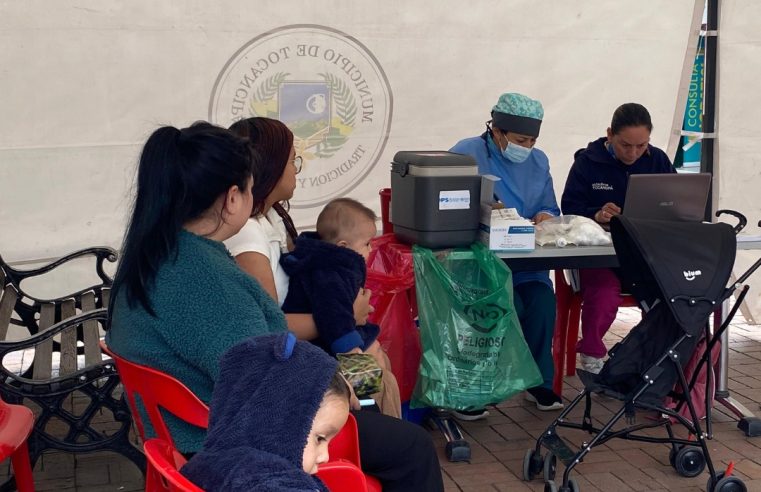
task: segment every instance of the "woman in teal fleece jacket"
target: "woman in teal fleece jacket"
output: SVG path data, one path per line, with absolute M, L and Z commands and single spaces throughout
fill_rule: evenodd
M 210 402 L 221 355 L 232 346 L 251 336 L 284 331 L 286 327 L 283 313 L 256 281 L 240 270 L 221 241 L 237 233 L 249 216 L 253 201 L 251 193 L 253 162 L 252 153 L 246 141 L 208 123 L 199 123 L 181 130 L 168 126 L 156 130 L 147 141 L 140 158 L 135 202 L 112 292 L 111 325 L 106 337 L 109 347 L 124 358 L 168 373 L 183 382 L 203 401 Z M 168 423 L 178 449 L 183 452 L 195 452 L 201 448 L 206 431 L 170 418 Z

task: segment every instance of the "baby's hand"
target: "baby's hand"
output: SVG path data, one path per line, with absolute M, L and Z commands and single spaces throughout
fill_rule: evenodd
M 356 353 L 360 354 L 364 352 L 358 347 L 355 347 L 355 348 L 345 353 L 352 354 L 354 354 Z

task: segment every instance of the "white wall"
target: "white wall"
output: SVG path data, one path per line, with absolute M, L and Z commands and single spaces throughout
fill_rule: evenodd
M 575 150 L 604 133 L 613 110 L 623 102 L 638 101 L 650 108 L 655 126 L 652 142 L 662 148 L 668 146 L 675 113 L 683 111 L 682 71 L 697 36 L 690 26 L 703 9 L 700 0 L 581 1 L 553 0 L 493 0 L 467 3 L 441 0 L 329 1 L 262 0 L 257 2 L 203 1 L 29 0 L 21 2 L 0 1 L 0 182 L 0 252 L 10 261 L 54 256 L 91 244 L 119 245 L 129 204 L 134 167 L 142 142 L 160 124 L 186 125 L 207 117 L 214 83 L 228 60 L 248 42 L 266 32 L 294 24 L 317 24 L 339 30 L 355 38 L 373 54 L 387 77 L 394 100 L 387 143 L 375 166 L 350 194 L 377 208 L 377 189 L 389 185 L 388 164 L 397 150 L 447 149 L 459 139 L 479 134 L 500 92 L 521 91 L 544 102 L 545 114 L 539 145 L 549 154 L 559 196 Z M 311 224 L 319 208 L 295 208 L 297 226 Z M 374 129 L 356 133 L 369 141 L 382 136 Z M 296 72 L 315 69 L 295 63 L 288 69 Z

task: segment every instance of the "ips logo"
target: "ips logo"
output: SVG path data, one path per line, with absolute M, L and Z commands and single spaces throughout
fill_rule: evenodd
M 464 313 L 470 320 L 471 326 L 478 332 L 486 334 L 491 332 L 497 325 L 498 321 L 508 314 L 507 310 L 501 306 L 491 303 L 480 306 L 476 306 L 470 305 L 465 307 Z
M 209 119 L 226 127 L 241 119 L 252 117 L 267 117 L 281 120 L 293 131 L 295 152 L 305 160 L 302 171 L 297 177 L 297 191 L 290 203 L 295 208 L 317 207 L 337 196 L 342 196 L 358 185 L 373 168 L 384 150 L 390 130 L 393 100 L 387 77 L 375 56 L 357 39 L 330 27 L 301 24 L 281 27 L 257 36 L 243 46 L 226 62 L 215 83 L 209 105 Z

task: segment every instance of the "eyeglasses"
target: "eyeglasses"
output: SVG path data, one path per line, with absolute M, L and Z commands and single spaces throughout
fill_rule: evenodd
M 298 174 L 301 172 L 303 164 L 303 158 L 300 156 L 295 156 L 293 160 L 291 161 L 296 169 L 296 174 Z

